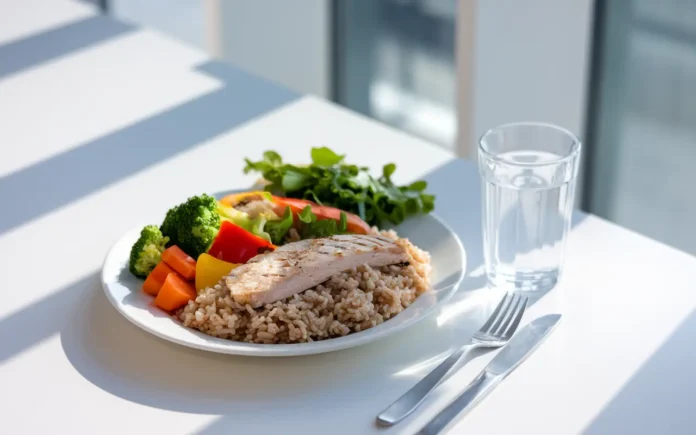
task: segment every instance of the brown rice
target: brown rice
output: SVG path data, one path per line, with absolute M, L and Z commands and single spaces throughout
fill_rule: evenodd
M 285 343 L 308 342 L 341 336 L 371 328 L 389 319 L 407 308 L 416 298 L 429 289 L 431 268 L 429 254 L 417 248 L 406 239 L 399 239 L 393 231 L 381 233 L 392 238 L 407 249 L 410 258 L 407 266 L 389 266 L 378 268 L 362 266 L 334 275 L 327 281 L 301 293 L 255 310 L 250 305 L 240 305 L 232 299 L 223 281 L 211 288 L 205 289 L 177 314 L 184 325 L 214 336 L 239 341 L 258 343 Z

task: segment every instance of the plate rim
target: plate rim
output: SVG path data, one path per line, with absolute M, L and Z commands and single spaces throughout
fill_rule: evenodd
M 127 311 L 121 308 L 121 303 L 115 299 L 115 295 L 109 290 L 109 285 L 106 278 L 106 267 L 116 248 L 124 239 L 136 231 L 140 231 L 142 227 L 135 227 L 123 233 L 110 247 L 103 261 L 100 277 L 103 290 L 114 309 L 130 322 L 145 331 L 163 340 L 187 347 L 220 354 L 261 357 L 282 357 L 312 355 L 337 351 L 359 346 L 378 340 L 397 333 L 422 321 L 434 314 L 437 309 L 447 304 L 459 290 L 466 274 L 467 257 L 465 248 L 459 236 L 438 214 L 432 212 L 425 215 L 434 219 L 452 235 L 462 256 L 460 272 L 456 282 L 447 286 L 452 288 L 436 303 L 429 307 L 424 309 L 422 314 L 406 322 L 387 327 L 388 321 L 371 328 L 339 337 L 307 343 L 273 344 L 250 343 L 234 341 L 212 336 L 185 326 L 173 318 L 169 319 L 181 328 L 185 328 L 196 335 L 202 334 L 207 341 L 211 339 L 215 341 L 202 344 L 189 341 L 164 333 L 144 322 L 139 321 Z M 232 343 L 233 347 L 224 346 L 225 343 Z M 408 311 L 411 305 L 401 312 Z

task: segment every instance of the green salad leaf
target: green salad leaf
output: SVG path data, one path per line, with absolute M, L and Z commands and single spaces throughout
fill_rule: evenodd
M 338 164 L 343 160 L 345 156 L 339 155 L 334 152 L 330 149 L 326 147 L 322 147 L 318 148 L 313 148 L 311 152 L 311 156 L 313 164 L 319 166 L 329 167 Z
M 302 166 L 284 163 L 280 155 L 273 151 L 266 151 L 260 161 L 246 160 L 245 173 L 255 172 L 261 174 L 269 183 L 264 189 L 277 195 L 310 200 L 320 205 L 332 206 L 356 214 L 369 224 L 380 226 L 387 222 L 398 224 L 410 216 L 431 212 L 434 208 L 435 196 L 426 193 L 427 181 L 419 180 L 404 186 L 397 185 L 391 180 L 397 166 L 393 163 L 384 164 L 381 176 L 375 178 L 369 172 L 368 168 L 346 163 L 344 155 L 340 155 L 326 147 L 311 149 L 312 165 Z M 323 223 L 318 226 L 328 225 Z
M 310 207 L 309 205 L 305 207 L 298 213 L 298 217 L 301 222 L 305 224 L 310 224 L 310 225 L 315 222 L 316 222 L 317 218 L 315 214 L 314 214 L 311 209 L 311 205 Z
M 276 245 L 283 244 L 287 234 L 294 222 L 292 212 L 290 207 L 286 207 L 283 215 L 280 219 L 270 220 L 266 221 L 265 230 L 269 235 L 272 243 Z
M 343 234 L 347 233 L 347 216 L 344 211 L 340 213 L 340 222 L 333 219 L 326 219 L 318 220 L 316 215 L 312 212 L 312 208 L 308 205 L 298 214 L 298 218 L 301 222 L 300 227 L 300 235 L 302 239 L 326 237 L 337 234 Z

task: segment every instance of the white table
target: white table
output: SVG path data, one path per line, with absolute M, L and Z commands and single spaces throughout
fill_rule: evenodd
M 433 146 L 318 99 L 299 96 L 232 68 L 211 61 L 203 54 L 155 32 L 114 23 L 107 25 L 85 3 L 0 0 L 0 290 L 0 399 L 1 433 L 330 433 L 334 434 L 413 433 L 455 396 L 492 357 L 493 352 L 475 359 L 447 381 L 410 420 L 387 430 L 374 426 L 374 415 L 411 386 L 473 332 L 491 310 L 497 296 L 482 287 L 478 175 L 475 166 Z M 241 175 L 242 159 L 272 148 L 291 160 L 306 159 L 310 146 L 328 145 L 376 168 L 389 161 L 398 163 L 397 180 L 404 182 L 425 176 L 438 198 L 436 210 L 459 234 L 468 252 L 468 275 L 460 293 L 444 310 L 392 339 L 332 354 L 289 359 L 257 359 L 215 355 L 164 342 L 132 326 L 111 307 L 102 292 L 98 273 L 107 248 L 128 228 L 161 219 L 160 213 L 187 195 L 248 186 L 254 177 Z M 696 259 L 592 216 L 578 214 L 570 236 L 566 272 L 559 286 L 532 305 L 524 322 L 543 314 L 560 311 L 565 317 L 555 333 L 487 399 L 453 427 L 452 433 L 519 434 L 629 434 L 696 433 L 696 413 L 692 412 L 696 361 Z

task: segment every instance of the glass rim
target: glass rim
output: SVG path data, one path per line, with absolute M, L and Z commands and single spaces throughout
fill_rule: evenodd
M 542 122 L 530 121 L 505 123 L 489 129 L 480 136 L 478 146 L 479 151 L 488 158 L 494 161 L 511 165 L 525 167 L 535 167 L 555 165 L 563 163 L 573 159 L 579 154 L 582 144 L 578 137 L 569 130 L 554 124 Z M 570 138 L 572 142 L 571 151 L 566 155 L 553 160 L 537 163 L 516 162 L 499 156 L 485 149 L 484 145 L 484 140 L 490 135 L 497 131 L 513 127 L 541 127 L 550 129 L 563 134 Z

